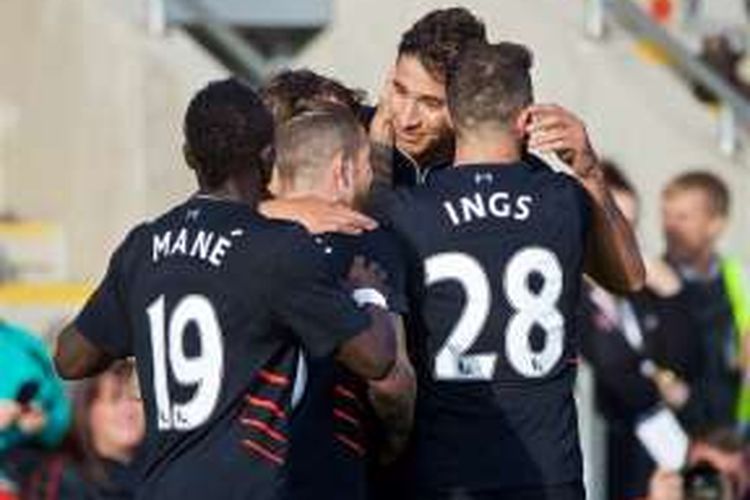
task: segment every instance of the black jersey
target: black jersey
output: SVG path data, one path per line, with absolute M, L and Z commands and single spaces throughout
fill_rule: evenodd
M 410 263 L 410 312 L 408 328 L 419 385 L 414 438 L 414 463 L 418 489 L 436 491 L 456 489 L 486 490 L 553 485 L 581 481 L 582 468 L 572 387 L 578 360 L 574 309 L 578 300 L 588 222 L 588 196 L 576 180 L 536 162 L 501 165 L 480 165 L 446 169 L 431 175 L 423 187 L 380 193 L 376 208 L 406 243 Z
M 330 354 L 338 344 L 365 329 L 370 321 L 330 275 L 324 252 L 300 226 L 270 221 L 255 213 L 245 204 L 195 197 L 150 223 L 137 227 L 113 255 L 106 277 L 77 319 L 78 329 L 93 342 L 116 357 L 135 355 L 147 422 L 144 478 L 139 489 L 138 498 L 163 500 L 216 499 L 274 499 L 284 489 L 282 470 L 287 458 L 291 401 L 300 346 L 318 357 Z
M 325 357 L 306 355 L 307 376 L 305 393 L 292 418 L 292 437 L 289 464 L 289 500 L 362 500 L 368 497 L 367 469 L 376 444 L 378 427 L 373 411 L 369 404 L 367 383 L 329 356 Z M 378 264 L 387 274 L 388 299 L 389 309 L 396 314 L 404 314 L 406 306 L 405 285 L 405 271 L 400 246 L 392 232 L 378 229 L 356 237 L 335 234 L 318 236 L 314 239 L 326 255 L 333 275 L 340 279 L 345 278 L 356 255 Z

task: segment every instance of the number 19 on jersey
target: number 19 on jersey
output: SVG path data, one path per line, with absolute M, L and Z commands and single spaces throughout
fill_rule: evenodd
M 209 419 L 219 399 L 223 375 L 223 351 L 222 334 L 214 307 L 208 299 L 201 295 L 187 295 L 179 301 L 169 317 L 168 326 L 166 322 L 165 298 L 162 294 L 146 310 L 149 319 L 153 361 L 153 374 L 157 411 L 158 429 L 187 431 L 197 428 Z M 195 386 L 194 393 L 188 401 L 180 403 L 174 402 L 170 396 L 168 380 L 170 371 L 175 381 L 182 386 Z M 188 357 L 185 352 L 185 340 L 187 329 L 190 323 L 194 324 L 200 344 L 200 355 Z

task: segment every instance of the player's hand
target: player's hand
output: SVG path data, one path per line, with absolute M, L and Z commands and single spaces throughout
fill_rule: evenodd
M 380 268 L 375 262 L 368 262 L 363 256 L 355 256 L 349 271 L 346 282 L 349 287 L 353 290 L 360 288 L 372 288 L 377 290 L 386 297 L 388 294 L 388 288 L 386 284 L 387 278 L 387 273 Z
M 655 472 L 650 481 L 648 500 L 683 500 L 683 483 L 682 478 L 679 473 L 661 469 Z
M 260 204 L 260 212 L 268 218 L 286 220 L 296 222 L 304 226 L 310 233 L 317 234 L 331 232 L 355 235 L 377 228 L 377 222 L 373 219 L 352 209 L 341 203 L 333 203 L 313 197 L 302 197 L 293 199 L 277 199 L 266 201 Z
M 377 144 L 389 146 L 393 146 L 395 139 L 393 121 L 392 105 L 393 83 L 395 68 L 391 68 L 389 71 L 379 96 L 375 114 L 370 124 L 369 134 L 371 141 Z
M 523 121 L 527 123 L 526 130 L 528 137 L 528 148 L 543 153 L 555 153 L 567 164 L 571 167 L 580 180 L 584 181 L 599 171 L 598 167 L 598 159 L 591 145 L 584 123 L 575 115 L 561 106 L 550 104 L 531 105 L 526 111 L 528 117 L 522 117 Z

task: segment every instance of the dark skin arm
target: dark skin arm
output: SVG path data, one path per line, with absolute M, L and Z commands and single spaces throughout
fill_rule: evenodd
M 367 305 L 366 309 L 371 319 L 371 325 L 365 330 L 341 345 L 337 353 L 337 360 L 343 364 L 354 373 L 367 380 L 380 380 L 387 376 L 391 370 L 396 360 L 396 334 L 390 313 L 384 308 L 374 305 Z M 361 288 L 372 288 L 382 292 L 385 296 L 385 275 L 375 263 L 366 263 L 362 257 L 356 257 L 351 266 L 347 280 L 347 286 L 352 289 Z
M 379 460 L 385 464 L 392 463 L 403 451 L 408 441 L 413 424 L 417 385 L 414 370 L 408 357 L 406 347 L 405 334 L 402 319 L 396 315 L 392 315 L 392 320 L 397 326 L 397 357 L 392 369 L 383 380 L 371 382 L 369 390 L 371 403 L 377 415 L 383 423 L 386 431 L 385 441 L 381 447 Z
M 55 368 L 60 377 L 66 380 L 75 380 L 95 376 L 106 370 L 115 359 L 85 338 L 72 322 L 63 329 L 58 337 L 54 360 Z
M 528 115 L 523 119 L 527 124 L 528 148 L 544 153 L 555 153 L 572 168 L 574 174 L 587 192 L 592 202 L 591 226 L 586 247 L 585 272 L 602 286 L 615 293 L 631 293 L 641 289 L 645 281 L 645 269 L 637 242 L 631 226 L 618 209 L 604 181 L 596 154 L 591 146 L 584 124 L 570 112 L 556 105 L 534 105 L 524 112 Z

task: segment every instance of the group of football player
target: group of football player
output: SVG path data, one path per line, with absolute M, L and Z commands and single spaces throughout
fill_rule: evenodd
M 488 42 L 483 22 L 464 8 L 431 11 L 406 31 L 376 107 L 364 106 L 362 95 L 337 81 L 303 69 L 274 75 L 258 92 L 235 79 L 212 82 L 191 99 L 184 121 L 184 156 L 198 183 L 197 193 L 159 217 L 135 227 L 112 255 L 105 278 L 78 316 L 60 333 L 55 360 L 60 375 L 70 380 L 96 375 L 118 358 L 134 356 L 148 427 L 137 498 L 166 500 L 217 499 L 581 499 L 585 497 L 573 386 L 578 359 L 574 315 L 583 274 L 618 293 L 640 288 L 645 272 L 631 228 L 614 205 L 582 122 L 563 107 L 533 102 L 532 52 L 521 44 Z

